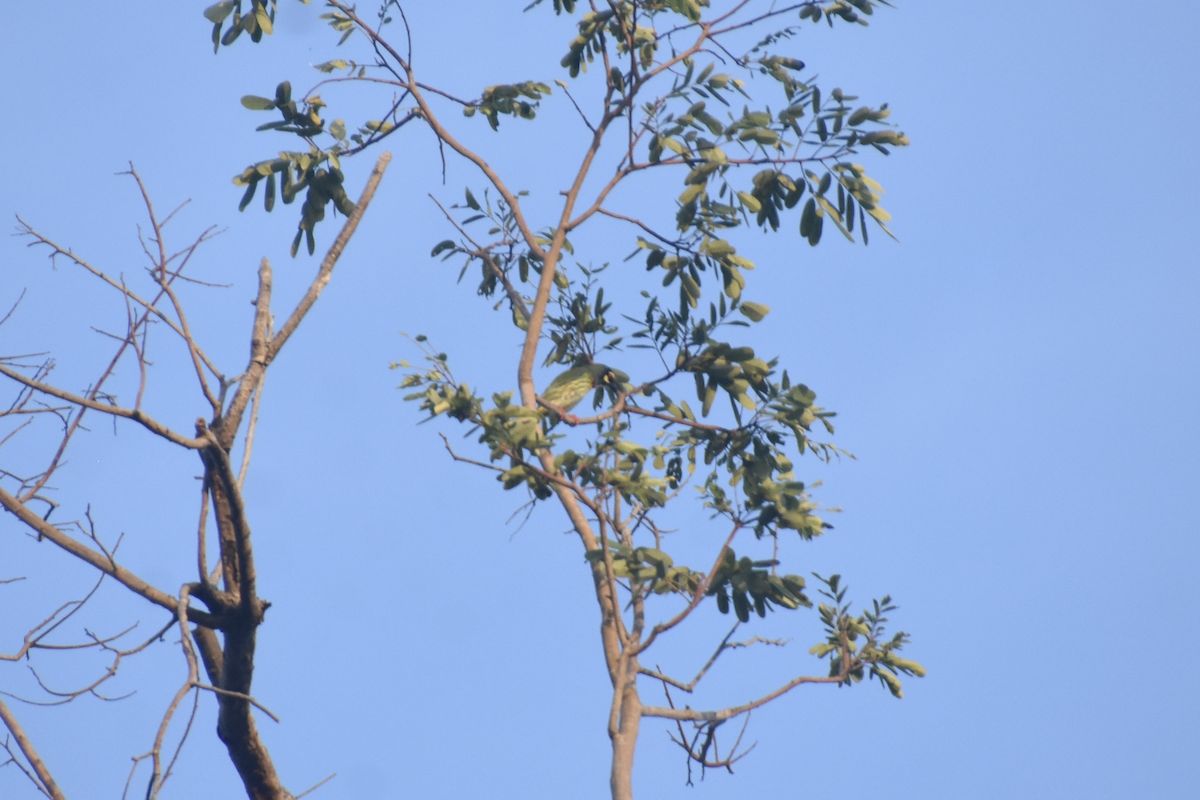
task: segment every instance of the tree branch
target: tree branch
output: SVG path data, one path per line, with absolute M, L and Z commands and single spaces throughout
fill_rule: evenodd
M 42 761 L 33 745 L 24 732 L 18 721 L 0 698 L 0 718 L 17 742 L 19 748 L 36 774 L 37 779 L 35 783 L 40 791 L 52 800 L 66 800 L 65 796 L 57 785 L 48 769 Z
M 48 539 L 57 546 L 113 578 L 136 594 L 176 614 L 178 606 L 178 599 L 158 589 L 109 558 L 87 547 L 69 536 L 58 528 L 42 519 L 14 497 L 0 487 L 0 504 L 38 534 L 39 538 Z M 227 621 L 222 617 L 189 607 L 187 611 L 188 618 L 197 624 L 216 629 L 222 628 Z
M 139 423 L 150 431 L 176 444 L 191 449 L 200 449 L 206 445 L 203 441 L 182 436 L 138 409 L 126 409 L 118 406 L 89 399 L 27 377 L 6 365 L 0 362 L 0 373 L 34 390 L 66 401 L 80 407 L 94 410 L 114 416 L 127 418 Z
M 730 707 L 717 711 L 703 711 L 689 708 L 679 709 L 650 706 L 643 706 L 643 715 L 678 720 L 705 722 L 722 722 L 759 707 L 781 696 L 797 686 L 808 683 L 821 684 L 836 684 L 844 682 L 846 675 L 823 677 L 800 676 L 772 692 L 758 699 L 740 706 Z
M 333 270 L 340 256 L 352 236 L 371 201 L 382 177 L 392 157 L 390 152 L 385 152 L 380 156 L 370 174 L 354 211 L 348 218 L 327 253 L 316 276 L 305 295 L 279 331 L 271 338 L 267 355 L 267 363 L 273 360 L 317 299 L 329 281 Z

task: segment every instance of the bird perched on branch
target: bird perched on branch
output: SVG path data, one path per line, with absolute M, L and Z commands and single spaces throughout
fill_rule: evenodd
M 577 366 L 567 370 L 556 377 L 541 395 L 540 399 L 557 415 L 562 411 L 564 421 L 571 425 L 578 424 L 578 419 L 575 415 L 565 414 L 596 388 L 606 386 L 617 388 L 628 382 L 628 375 L 598 362 Z

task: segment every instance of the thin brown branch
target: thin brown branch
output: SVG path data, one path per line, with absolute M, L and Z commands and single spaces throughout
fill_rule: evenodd
M 295 795 L 294 800 L 299 800 L 306 795 L 314 791 L 337 776 L 336 771 L 308 789 Z
M 40 646 L 40 642 L 79 610 L 93 597 L 103 581 L 104 576 L 103 575 L 82 599 L 70 601 L 59 606 L 52 614 L 26 633 L 22 647 L 15 653 L 11 655 L 0 653 L 0 661 L 18 661 L 25 657 L 30 650 Z M 67 608 L 71 610 L 64 615 L 59 616 Z M 45 649 L 52 649 L 47 646 L 41 646 Z M 112 638 L 119 638 L 124 633 Z M 87 647 L 96 646 L 88 643 Z
M 495 170 L 481 157 L 466 147 L 444 128 L 422 93 L 422 85 L 416 81 L 410 62 L 399 54 L 371 27 L 358 17 L 353 8 L 335 0 L 329 0 L 329 5 L 336 8 L 350 19 L 378 46 L 386 50 L 406 74 L 407 79 L 406 88 L 411 92 L 421 111 L 424 119 L 438 137 L 460 155 L 473 163 L 485 174 L 512 209 L 522 234 L 537 258 L 544 259 L 545 253 L 537 242 L 537 237 L 526 222 L 516 195 L 510 191 Z
M 193 705 L 182 735 L 176 746 L 174 753 L 164 772 L 164 776 L 160 785 L 165 783 L 172 775 L 175 766 L 191 731 L 198 712 L 200 692 L 195 692 L 193 695 Z
M 730 643 L 729 640 L 740 624 L 740 622 L 734 625 L 730 632 L 726 635 L 717 649 L 693 679 L 686 684 L 663 673 L 659 670 L 650 670 L 644 667 L 640 668 L 642 674 L 690 693 L 725 650 L 749 647 L 756 643 L 770 644 L 777 646 L 783 646 L 787 643 L 782 640 L 771 639 L 755 636 L 743 642 L 736 642 Z
M 240 491 L 243 487 L 251 460 L 255 435 L 257 427 L 258 417 L 261 399 L 265 384 L 266 376 L 265 372 L 259 380 L 252 400 L 250 421 L 248 427 L 247 434 L 243 446 L 243 456 L 237 480 L 237 486 Z
M 707 590 L 723 559 L 725 553 L 742 527 L 741 523 L 735 523 L 734 527 L 718 553 L 711 569 L 698 586 L 694 596 L 689 605 L 669 621 L 655 625 L 647 639 L 638 646 L 638 653 L 643 652 L 650 647 L 660 634 L 670 630 L 686 619 L 706 595 Z
M 262 711 L 276 723 L 281 723 L 279 717 L 258 701 L 253 697 L 245 693 L 228 690 L 202 683 L 197 682 L 192 685 L 199 689 L 209 691 L 223 696 L 245 701 Z
M 385 152 L 378 159 L 368 179 L 354 212 L 348 218 L 326 255 L 315 278 L 305 295 L 279 331 L 270 340 L 268 352 L 268 361 L 273 360 L 327 285 L 339 257 L 352 236 L 371 201 L 382 177 L 391 159 L 391 153 Z
M 142 344 L 138 344 L 138 331 L 139 323 L 135 319 L 131 301 L 126 291 L 123 296 L 127 319 L 127 333 L 126 338 L 129 344 L 133 348 L 139 374 L 138 388 L 135 396 L 134 409 L 137 410 L 141 408 L 147 383 L 147 362 L 145 356 L 145 344 L 149 326 L 142 327 Z M 121 282 L 123 289 L 127 288 L 122 273 Z
M 447 438 L 444 434 L 438 433 L 444 443 L 445 448 L 451 456 L 453 460 L 469 464 L 502 473 L 506 470 L 495 465 L 482 462 L 458 455 L 452 448 Z
M 195 372 L 205 398 L 209 401 L 214 413 L 219 412 L 220 406 L 206 381 L 198 347 L 190 330 L 182 304 L 169 283 L 167 268 L 168 262 L 162 230 L 162 226 L 157 219 L 152 202 L 143 181 L 131 162 L 127 173 L 133 177 L 139 188 L 153 231 L 158 251 L 157 258 L 147 253 L 155 267 L 152 271 L 152 276 L 170 300 L 175 311 L 184 341 L 188 348 Z M 122 289 L 128 301 L 128 292 L 123 285 Z
M 416 86 L 424 90 L 438 95 L 464 106 L 474 106 L 478 103 L 473 100 L 463 100 L 445 91 L 421 82 L 416 82 Z
M 0 320 L 0 326 L 7 322 L 8 320 L 16 310 L 23 299 L 28 289 L 23 288 L 17 300 L 13 304 L 9 310 Z
M 2 488 L 0 488 L 0 504 L 38 535 L 111 577 L 135 593 L 154 604 L 177 613 L 178 599 L 156 588 L 114 561 L 82 544 L 36 514 Z M 223 618 L 190 607 L 186 612 L 192 621 L 210 628 L 220 629 L 224 623 Z
M 215 423 L 214 432 L 221 447 L 227 450 L 231 449 L 245 410 L 269 364 L 271 312 L 270 303 L 273 284 L 273 273 L 268 259 L 263 257 L 258 272 L 259 286 L 254 304 L 255 312 L 251 334 L 249 363 L 245 372 L 238 378 L 237 389 L 225 412 Z
M 574 107 L 587 128 L 594 134 L 596 133 L 596 128 L 588 119 L 586 115 L 570 92 L 568 87 L 564 84 L 560 84 L 560 86 Z
M 643 713 L 647 716 L 678 720 L 686 720 L 706 722 L 719 722 L 727 720 L 757 708 L 776 699 L 799 685 L 811 683 L 816 684 L 837 684 L 845 681 L 845 674 L 825 677 L 802 676 L 796 678 L 767 695 L 743 705 L 725 708 L 718 711 L 703 711 L 689 708 L 676 709 L 653 706 L 643 706 Z
M 610 596 L 614 598 L 619 597 L 611 549 L 608 543 L 606 517 L 597 511 L 597 522 L 599 529 L 600 539 L 599 543 L 603 557 L 604 569 Z M 615 618 L 617 636 L 622 648 L 623 653 L 628 650 L 631 640 L 636 638 L 631 636 L 624 623 L 623 615 L 618 613 Z M 601 507 L 598 502 L 597 508 Z
M 19 748 L 33 770 L 38 780 L 36 784 L 41 792 L 53 800 L 65 800 L 65 796 L 59 788 L 49 770 L 41 759 L 32 743 L 28 738 L 16 718 L 0 699 L 0 718 L 17 742 Z
M 614 219 L 632 224 L 640 228 L 644 231 L 664 244 L 674 248 L 684 249 L 684 241 L 671 239 L 659 233 L 638 219 L 617 213 L 601 207 L 597 209 L 597 213 Z
M 207 480 L 201 480 L 201 503 L 198 526 L 197 554 L 198 580 L 204 584 L 210 580 L 207 565 L 207 525 L 209 509 L 209 488 Z
M 475 251 L 469 254 L 484 261 L 488 268 L 502 285 L 512 305 L 528 323 L 530 313 L 523 298 L 497 264 L 487 249 L 475 241 L 466 231 L 449 213 L 433 194 L 428 195 L 460 234 L 475 247 Z
M 126 409 L 118 406 L 89 399 L 27 377 L 4 364 L 0 363 L 0 373 L 34 390 L 66 401 L 81 408 L 91 409 L 113 416 L 127 418 L 139 423 L 150 431 L 176 444 L 191 449 L 200 449 L 206 445 L 203 441 L 182 436 L 138 409 Z
M 59 256 L 65 257 L 119 291 L 125 292 L 121 284 L 93 265 L 38 232 L 17 215 L 17 219 L 20 224 L 19 235 L 27 235 L 37 240 L 29 245 L 42 244 L 52 248 L 52 257 Z M 163 322 L 183 339 L 184 333 L 180 326 L 156 305 L 157 301 L 147 301 L 130 290 L 127 296 Z M 208 369 L 219 381 L 224 377 L 203 351 L 197 349 L 198 354 Z M 202 234 L 188 249 L 193 250 L 200 244 L 208 240 L 211 229 Z
M 640 673 L 676 687 L 688 693 L 692 692 L 695 687 L 720 656 L 727 648 L 729 640 L 740 625 L 740 621 L 731 628 L 718 647 L 691 682 L 685 684 L 658 671 L 650 670 L 643 666 Z
M 8 754 L 8 758 L 5 762 L 0 762 L 0 769 L 12 763 L 34 786 L 41 794 L 46 795 L 46 794 L 37 778 L 31 770 L 25 766 L 14 751 L 10 737 L 5 737 L 4 741 L 0 742 L 0 748 Z

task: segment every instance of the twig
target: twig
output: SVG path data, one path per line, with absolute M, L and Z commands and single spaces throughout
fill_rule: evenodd
M 308 794 L 314 791 L 336 777 L 337 773 L 335 772 L 308 789 L 294 796 L 294 800 L 298 800 Z
M 205 444 L 200 440 L 182 436 L 147 415 L 138 409 L 127 409 L 111 404 L 98 402 L 24 376 L 19 372 L 0 362 L 0 373 L 36 391 L 64 400 L 82 408 L 90 409 L 114 416 L 127 418 L 137 422 L 152 432 L 176 444 L 191 449 L 201 449 Z
M 132 591 L 153 603 L 174 612 L 178 611 L 178 602 L 176 598 L 151 585 L 130 571 L 72 538 L 34 513 L 0 486 L 0 504 L 41 537 L 46 539 L 102 572 L 109 575 Z M 195 609 L 188 609 L 187 613 L 190 619 L 202 625 L 216 629 L 223 629 L 224 622 L 222 617 Z
M 429 196 L 459 233 L 477 249 L 469 255 L 482 259 L 503 286 L 511 304 L 517 309 L 527 323 L 531 317 L 523 298 L 496 263 L 488 250 L 477 243 L 450 214 L 434 195 L 430 194 Z
M 252 401 L 250 421 L 243 447 L 243 456 L 237 480 L 237 485 L 239 490 L 243 489 L 245 479 L 251 459 L 255 433 L 256 431 L 261 398 L 265 384 L 266 375 L 265 371 L 258 381 Z
M 27 289 L 23 288 L 20 295 L 9 310 L 0 320 L 0 326 L 2 326 L 12 315 L 16 310 L 26 293 Z
M 444 434 L 438 433 L 444 443 L 445 448 L 451 456 L 453 460 L 460 462 L 467 463 L 487 469 L 502 473 L 506 471 L 504 469 L 492 464 L 489 464 L 461 456 L 454 452 L 447 438 Z

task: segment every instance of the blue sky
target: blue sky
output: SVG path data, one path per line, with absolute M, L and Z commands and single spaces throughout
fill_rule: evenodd
M 744 236 L 760 265 L 749 287 L 774 307 L 756 340 L 839 412 L 838 442 L 858 460 L 802 466 L 824 502 L 845 507 L 829 537 L 791 551 L 797 571 L 842 572 L 859 602 L 890 591 L 928 678 L 907 680 L 903 702 L 868 684 L 844 691 L 805 687 L 754 716 L 747 737 L 759 743 L 734 776 L 714 773 L 691 789 L 662 724 L 647 719 L 636 764 L 640 797 L 726 797 L 735 791 L 935 798 L 1187 796 L 1199 781 L 1200 689 L 1186 671 L 1200 653 L 1189 632 L 1200 558 L 1194 502 L 1200 452 L 1200 271 L 1194 245 L 1200 163 L 1189 135 L 1198 126 L 1200 6 L 1177 4 L 1165 10 L 1074 0 L 1026 8 L 994 3 L 904 3 L 876 14 L 870 28 L 806 26 L 787 48 L 832 86 L 890 106 L 913 146 L 866 164 L 885 187 L 898 243 L 876 235 L 867 249 L 829 238 L 812 250 L 786 227 L 775 237 Z M 388 362 L 417 355 L 397 332 L 428 333 L 471 385 L 511 389 L 517 342 L 506 312 L 493 317 L 455 266 L 428 258 L 430 246 L 452 234 L 426 194 L 454 203 L 482 177 L 451 159 L 444 186 L 432 137 L 414 128 L 391 140 L 396 160 L 331 286 L 269 376 L 248 491 L 264 596 L 274 602 L 262 631 L 254 692 L 284 723 L 259 722 L 286 784 L 296 792 L 337 771 L 315 797 L 607 797 L 607 695 L 588 580 L 576 542 L 550 506 L 519 530 L 504 522 L 518 503 L 483 475 L 449 461 L 435 431 L 401 400 Z M 191 291 L 194 326 L 231 373 L 245 358 L 256 265 L 266 255 L 277 268 L 277 315 L 302 291 L 315 260 L 287 258 L 296 207 L 239 212 L 231 176 L 280 147 L 237 102 L 289 78 L 300 91 L 319 77 L 309 66 L 339 55 L 313 7 L 282 0 L 276 36 L 212 53 L 200 4 L 136 2 L 53 15 L 38 10 L 0 32 L 9 124 L 0 135 L 9 155 L 0 206 L 109 271 L 142 280 L 136 187 L 118 173 L 133 161 L 161 210 L 192 200 L 170 226 L 177 248 L 211 224 L 226 231 L 200 252 L 194 274 L 233 288 Z M 191 578 L 197 464 L 138 431 L 93 423 L 56 482 L 71 515 L 91 511 L 133 568 L 170 589 Z M 492 83 L 555 78 L 573 25 L 546 9 L 459 0 L 409 8 L 418 64 L 430 82 L 465 97 Z M 113 692 L 139 690 L 123 703 L 17 710 L 70 796 L 115 795 L 183 673 L 177 649 L 167 643 L 123 667 Z M 0 353 L 54 352 L 63 386 L 84 386 L 110 346 L 90 328 L 119 327 L 125 309 L 76 272 L 9 237 L 0 240 L 0 314 L 26 289 L 24 302 L 0 331 Z M 553 94 L 534 123 L 450 119 L 545 214 L 583 142 L 565 96 Z M 0 577 L 29 576 L 0 590 L 0 652 L 14 651 L 25 628 L 89 579 L 0 519 Z M 813 616 L 775 614 L 761 632 L 795 639 L 782 653 L 736 653 L 714 679 L 712 702 L 746 700 L 780 675 L 819 669 L 804 652 L 820 636 Z M 236 796 L 240 785 L 216 737 L 212 698 L 206 698 L 168 797 Z M 164 336 L 148 402 L 180 430 L 202 411 Z M 111 586 L 85 625 L 111 631 L 115 619 L 162 623 Z M 726 621 L 713 615 L 662 654 L 687 673 Z M 632 247 L 600 236 L 583 242 L 588 260 L 646 274 L 620 261 Z M 327 94 L 347 118 L 374 116 L 364 93 Z M 13 769 L 0 770 L 0 795 L 33 796 Z M 31 437 L 5 447 L 1 467 L 41 450 Z M 0 690 L 28 689 L 23 666 L 0 668 Z M 96 667 L 42 661 L 64 683 Z M 346 169 L 353 197 L 368 170 L 361 160 Z

